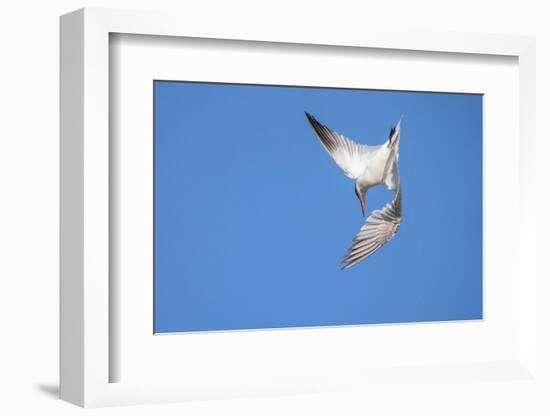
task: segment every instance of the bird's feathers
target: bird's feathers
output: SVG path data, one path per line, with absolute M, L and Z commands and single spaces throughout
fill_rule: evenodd
M 352 246 L 349 248 L 342 262 L 342 268 L 345 269 L 350 267 L 369 257 L 385 244 L 392 239 L 399 229 L 402 221 L 402 205 L 401 188 L 398 188 L 394 199 L 381 210 L 375 210 L 367 219 L 365 223 L 353 240 Z
M 319 123 L 313 116 L 306 112 L 306 116 L 317 138 L 344 173 L 366 189 L 378 185 L 384 185 L 396 193 L 394 199 L 381 210 L 375 210 L 368 218 L 354 239 L 342 262 L 342 268 L 346 269 L 369 257 L 394 237 L 398 231 L 402 221 L 402 208 L 401 189 L 398 166 L 400 137 L 400 122 L 390 130 L 389 137 L 385 144 L 374 146 L 361 145 Z
M 400 182 L 399 171 L 397 165 L 399 157 L 400 131 L 400 121 L 396 127 L 391 129 L 389 139 L 387 144 L 390 149 L 390 153 L 387 159 L 386 164 L 383 176 L 384 180 L 384 184 L 389 190 L 396 191 L 400 186 Z
M 347 176 L 353 179 L 356 179 L 364 172 L 366 160 L 370 146 L 358 144 L 352 140 L 332 130 L 320 123 L 310 114 L 306 112 L 307 118 L 316 136 L 327 151 L 336 163 L 344 172 Z

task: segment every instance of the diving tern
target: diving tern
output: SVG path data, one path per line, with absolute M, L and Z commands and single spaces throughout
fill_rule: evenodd
M 392 239 L 399 229 L 402 221 L 402 204 L 401 189 L 398 165 L 400 137 L 400 121 L 390 131 L 388 139 L 384 144 L 372 146 L 358 143 L 332 130 L 319 122 L 310 114 L 306 112 L 306 116 L 317 138 L 332 158 L 348 177 L 355 180 L 355 193 L 360 202 L 362 212 L 364 217 L 366 193 L 369 189 L 378 185 L 382 185 L 395 192 L 395 198 L 381 210 L 376 210 L 367 218 L 365 223 L 355 237 L 342 262 L 342 269 L 346 269 L 366 259 Z

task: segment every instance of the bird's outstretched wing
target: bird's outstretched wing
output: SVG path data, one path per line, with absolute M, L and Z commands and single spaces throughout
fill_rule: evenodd
M 397 191 L 400 183 L 398 166 L 400 137 L 400 127 L 401 121 L 399 121 L 397 125 L 390 130 L 389 138 L 386 144 L 389 148 L 390 152 L 386 162 L 383 175 L 382 175 L 384 184 L 387 188 L 393 191 Z
M 376 210 L 367 218 L 366 222 L 361 228 L 358 234 L 354 237 L 352 246 L 348 250 L 342 262 L 342 269 L 346 269 L 356 264 L 370 256 L 385 244 L 393 238 L 398 231 L 402 221 L 402 215 L 401 188 L 399 187 L 393 200 L 389 203 L 381 210 Z
M 320 123 L 310 114 L 306 112 L 306 116 L 313 129 L 315 134 L 323 146 L 334 160 L 338 166 L 342 169 L 347 176 L 353 179 L 357 179 L 363 173 L 367 157 L 370 151 L 369 146 L 357 144 L 352 140 L 332 130 Z

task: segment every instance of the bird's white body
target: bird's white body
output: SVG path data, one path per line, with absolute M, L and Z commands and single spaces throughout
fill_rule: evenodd
M 398 230 L 401 223 L 401 189 L 398 165 L 400 138 L 400 122 L 390 132 L 388 140 L 383 145 L 370 146 L 357 143 L 319 123 L 314 117 L 307 113 L 305 113 L 318 139 L 336 163 L 344 172 L 348 176 L 356 181 L 356 194 L 361 201 L 361 206 L 364 212 L 365 197 L 367 190 L 380 184 L 397 193 L 394 200 L 383 209 L 375 211 L 367 220 L 356 237 L 343 262 L 343 268 L 351 267 L 371 255 L 392 238 Z
M 367 189 L 378 185 L 383 185 L 394 191 L 396 190 L 399 180 L 396 164 L 398 157 L 398 144 L 395 148 L 389 142 L 378 146 L 367 146 L 364 157 L 364 168 L 360 175 L 355 179 L 360 188 L 366 187 Z

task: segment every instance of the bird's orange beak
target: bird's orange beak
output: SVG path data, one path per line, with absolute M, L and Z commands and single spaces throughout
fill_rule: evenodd
M 366 199 L 362 198 L 360 200 L 361 205 L 362 215 L 365 216 L 365 200 Z

